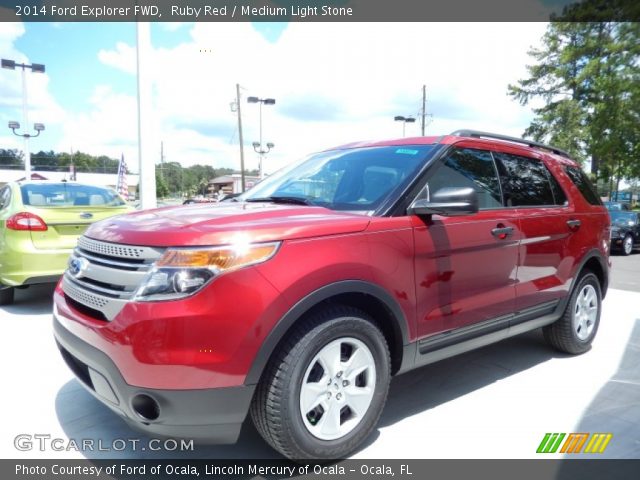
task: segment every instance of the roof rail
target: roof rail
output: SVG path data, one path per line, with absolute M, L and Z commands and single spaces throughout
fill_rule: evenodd
M 570 155 L 565 151 L 556 147 L 533 141 L 520 138 L 480 131 L 472 130 L 457 130 L 450 134 L 456 136 L 466 137 L 483 138 L 496 139 L 510 142 L 525 145 L 531 147 L 539 147 L 551 151 L 556 154 L 570 158 Z

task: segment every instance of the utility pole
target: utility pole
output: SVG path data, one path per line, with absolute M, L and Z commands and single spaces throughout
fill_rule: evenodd
M 164 180 L 163 170 L 164 168 L 164 160 L 163 145 L 163 141 L 161 141 L 160 158 L 160 178 Z
M 425 126 L 426 114 L 426 85 L 423 85 L 422 92 L 422 105 L 421 126 L 421 134 L 424 138 L 425 134 L 425 130 L 426 124 Z
M 243 140 L 243 136 L 241 114 L 241 106 L 240 89 L 240 85 L 236 83 L 236 104 L 237 108 L 238 128 L 239 136 L 240 156 L 241 178 L 241 187 L 243 194 L 246 188 L 245 177 L 244 157 Z

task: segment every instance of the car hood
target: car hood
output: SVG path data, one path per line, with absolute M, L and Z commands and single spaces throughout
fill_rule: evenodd
M 174 246 L 203 245 L 222 245 L 232 243 L 240 238 L 244 241 L 257 242 L 264 242 L 353 233 L 363 231 L 369 223 L 369 216 L 334 211 L 321 207 L 276 204 L 270 203 L 226 203 L 216 205 L 200 204 L 162 208 L 142 211 L 120 216 L 95 223 L 87 231 L 85 235 L 94 239 L 123 244 L 165 247 Z

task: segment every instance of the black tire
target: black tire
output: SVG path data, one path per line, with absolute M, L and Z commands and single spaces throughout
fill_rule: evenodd
M 621 251 L 622 255 L 626 256 L 630 255 L 633 251 L 633 237 L 629 234 L 627 235 L 626 235 L 624 239 L 621 247 Z
M 353 308 L 336 306 L 326 308 L 310 316 L 292 331 L 278 348 L 267 366 L 254 396 L 250 410 L 254 425 L 266 442 L 283 455 L 293 460 L 312 459 L 331 459 L 344 458 L 360 446 L 376 425 L 385 404 L 391 375 L 389 350 L 385 338 L 373 320 L 363 312 Z M 349 355 L 349 342 L 355 342 L 351 355 L 358 350 L 371 361 L 366 365 L 376 365 L 372 371 L 369 366 L 364 376 L 369 376 L 370 384 L 364 388 L 374 387 L 370 403 L 361 415 L 356 415 L 346 403 L 340 404 L 338 389 L 342 392 L 342 403 L 356 397 L 347 393 L 347 388 L 359 388 L 355 380 L 351 386 L 348 380 L 348 362 L 355 358 Z M 338 430 L 347 428 L 347 422 L 355 423 L 351 430 L 336 439 L 322 439 L 317 437 L 313 430 L 320 432 L 324 410 L 319 404 L 303 418 L 302 395 L 303 381 L 306 389 L 310 385 L 327 392 L 317 394 L 320 399 L 334 391 L 334 398 L 321 402 L 328 406 L 326 423 L 331 420 L 330 412 L 338 412 L 333 417 L 338 421 Z M 333 347 L 339 352 L 338 374 L 331 376 L 320 367 L 320 355 Z M 326 387 L 323 380 L 318 378 L 316 383 L 310 381 L 313 374 L 330 380 Z M 345 390 L 338 385 L 331 382 L 341 383 Z
M 14 289 L 15 288 L 11 287 L 0 286 L 0 305 L 8 305 L 13 303 L 14 301 Z
M 576 283 L 562 317 L 552 324 L 543 328 L 544 338 L 551 346 L 560 351 L 571 354 L 580 354 L 589 350 L 597 332 L 600 320 L 602 304 L 602 297 L 600 284 L 598 278 L 591 271 L 585 270 Z M 586 311 L 585 302 L 589 308 L 595 307 L 595 317 L 590 322 L 587 318 L 581 323 L 579 314 Z M 587 295 L 593 293 L 593 301 L 586 302 Z

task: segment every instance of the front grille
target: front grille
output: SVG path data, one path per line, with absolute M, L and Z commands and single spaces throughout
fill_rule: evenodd
M 98 241 L 83 236 L 78 241 L 78 246 L 80 249 L 110 257 L 141 259 L 150 258 L 147 254 L 149 249 L 145 247 L 128 246 Z
M 90 307 L 75 300 L 69 296 L 65 294 L 64 297 L 67 304 L 77 311 L 89 317 L 103 321 L 107 321 L 107 319 L 101 311 Z
M 122 245 L 99 241 L 83 236 L 79 240 L 72 256 L 82 260 L 85 266 L 79 274 L 73 275 L 67 270 L 63 277 L 62 288 L 66 296 L 74 302 L 70 305 L 85 314 L 92 311 L 99 312 L 101 315 L 90 315 L 95 318 L 111 321 L 131 299 L 143 279 L 153 264 L 163 253 L 164 249 L 149 247 Z M 84 312 L 77 304 L 87 307 Z

